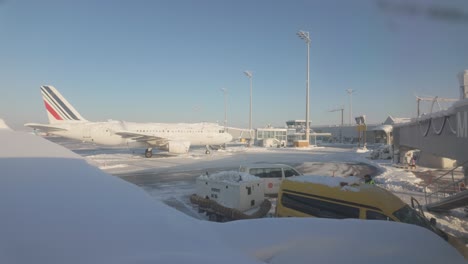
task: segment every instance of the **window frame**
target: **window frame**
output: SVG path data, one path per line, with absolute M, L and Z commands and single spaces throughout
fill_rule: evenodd
M 383 213 L 371 210 L 366 210 L 365 213 L 365 219 L 368 220 L 376 220 L 391 221 L 395 221 L 390 216 L 386 215 Z M 382 218 L 369 218 L 369 215 L 372 214 L 375 216 L 384 217 Z

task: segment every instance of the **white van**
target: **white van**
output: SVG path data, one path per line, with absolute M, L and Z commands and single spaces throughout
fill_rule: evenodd
M 252 164 L 250 165 L 240 166 L 239 172 L 243 172 L 262 178 L 264 185 L 264 190 L 266 195 L 275 195 L 278 193 L 280 184 L 282 180 L 288 177 L 302 175 L 302 174 L 290 166 L 282 164 Z

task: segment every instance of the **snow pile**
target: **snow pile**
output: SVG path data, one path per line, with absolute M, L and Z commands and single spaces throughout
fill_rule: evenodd
M 389 170 L 386 170 L 381 174 L 374 178 L 375 182 L 381 184 L 385 188 L 394 191 L 409 190 L 414 191 L 423 192 L 423 188 L 419 186 L 423 181 L 422 179 L 418 178 L 411 172 L 399 169 L 393 169 Z
M 328 176 L 339 176 L 344 177 L 356 175 L 357 176 L 363 176 L 367 174 L 372 175 L 376 173 L 377 165 L 371 165 L 372 167 L 363 162 L 369 161 L 367 159 L 359 160 L 356 162 L 343 162 L 339 160 L 341 157 L 335 155 L 332 157 L 322 157 L 324 156 L 319 156 L 316 158 L 324 159 L 324 162 L 313 162 L 307 161 L 296 167 L 296 169 L 300 171 L 304 174 Z M 330 158 L 333 159 L 333 162 L 327 162 Z
M 340 177 L 338 176 L 334 177 L 328 176 L 308 175 L 304 175 L 302 176 L 297 176 L 288 178 L 287 180 L 298 182 L 311 183 L 323 185 L 331 187 L 340 187 L 348 185 L 348 187 L 352 186 L 356 186 L 360 184 L 361 180 L 360 178 L 354 176 L 344 177 Z M 357 191 L 359 189 L 354 188 L 353 191 Z M 343 190 L 353 190 L 348 188 L 347 188 Z
M 127 164 L 123 164 L 109 165 L 105 164 L 101 166 L 98 167 L 101 169 L 109 169 L 124 168 L 128 167 L 128 165 Z
M 358 192 L 361 190 L 357 187 L 359 186 L 352 185 L 354 186 L 346 185 L 342 187 L 341 190 L 346 191 Z
M 256 181 L 261 180 L 261 178 L 251 175 L 250 174 L 236 171 L 223 171 L 218 173 L 210 174 L 205 174 L 201 175 L 198 179 L 203 180 L 209 180 L 226 182 L 235 183 L 243 181 L 243 182 L 248 181 Z
M 426 217 L 429 219 L 433 217 L 437 219 L 437 226 L 441 228 L 444 231 L 450 233 L 455 236 L 459 238 L 463 238 L 468 232 L 468 221 L 466 221 L 466 213 L 463 208 L 459 209 L 452 210 L 448 213 L 443 214 L 439 214 L 434 212 L 425 212 Z
M 371 150 L 369 150 L 365 147 L 361 147 L 363 148 L 356 148 L 356 153 L 366 153 L 370 151 Z

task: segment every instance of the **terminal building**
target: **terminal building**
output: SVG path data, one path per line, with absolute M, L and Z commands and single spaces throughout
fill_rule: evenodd
M 390 145 L 393 141 L 393 125 L 411 121 L 410 118 L 396 118 L 389 116 L 382 124 L 365 124 L 365 130 L 360 132 L 358 124 L 352 125 L 334 125 L 310 126 L 311 129 L 309 143 L 313 145 L 331 143 L 354 144 L 364 143 L 369 144 L 377 144 Z M 306 125 L 305 120 L 287 120 L 285 128 L 276 128 L 272 127 L 258 128 L 255 131 L 255 141 L 256 145 L 268 147 L 281 146 L 295 146 L 295 142 L 306 140 L 305 135 Z
M 411 118 L 397 118 L 390 116 L 383 123 L 377 124 L 365 124 L 365 131 L 359 131 L 359 126 L 357 124 L 353 125 L 333 125 L 311 126 L 309 144 L 313 145 L 322 144 L 376 144 L 391 145 L 393 141 L 393 126 L 401 123 L 409 122 Z M 305 120 L 288 120 L 285 127 L 273 127 L 257 128 L 250 133 L 247 129 L 229 128 L 226 131 L 232 135 L 234 140 L 238 140 L 242 142 L 247 142 L 252 139 L 256 145 L 265 147 L 290 146 L 296 146 L 296 142 L 306 140 L 305 135 L 306 125 Z
M 295 120 L 291 121 L 286 121 L 287 126 L 284 128 L 272 128 L 274 127 L 260 128 L 256 129 L 256 136 L 255 140 L 257 145 L 268 147 L 277 146 L 297 146 L 297 142 L 304 141 L 306 140 L 305 130 L 306 130 L 305 124 L 305 120 Z M 332 135 L 332 134 L 328 132 L 323 133 L 311 131 L 310 135 L 309 144 L 315 145 L 319 142 L 326 140 L 327 142 Z
M 266 128 L 257 128 L 255 132 L 256 132 L 255 141 L 256 145 L 260 145 L 265 147 L 286 146 L 288 145 L 288 130 L 285 128 L 276 128 L 268 127 Z
M 365 140 L 361 138 L 367 144 L 383 144 L 388 145 L 392 144 L 393 140 L 393 126 L 397 124 L 401 124 L 407 122 L 411 120 L 410 118 L 396 118 L 389 115 L 386 120 L 382 123 L 378 124 L 366 124 L 364 132 L 365 132 Z M 359 127 L 356 123 L 352 125 L 337 125 L 315 126 L 310 127 L 314 132 L 321 133 L 331 133 L 332 135 L 329 139 L 328 143 L 335 143 L 354 144 L 358 143 L 360 139 Z

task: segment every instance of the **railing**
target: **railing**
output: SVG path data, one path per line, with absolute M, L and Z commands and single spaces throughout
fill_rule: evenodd
M 461 164 L 447 172 L 436 178 L 432 180 L 427 184 L 424 187 L 425 201 L 426 205 L 436 202 L 462 191 L 466 190 L 465 181 L 465 176 L 456 179 L 454 173 L 456 169 L 463 166 L 468 163 L 468 161 L 466 161 Z M 437 201 L 433 201 L 434 198 Z

